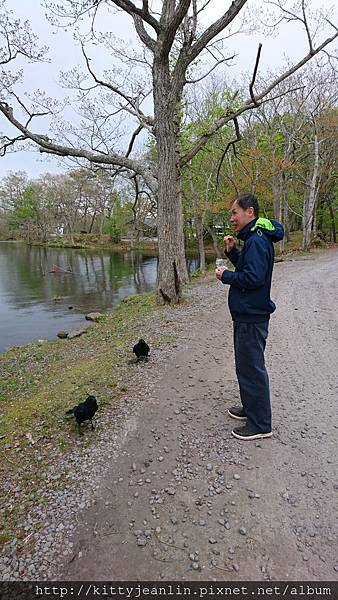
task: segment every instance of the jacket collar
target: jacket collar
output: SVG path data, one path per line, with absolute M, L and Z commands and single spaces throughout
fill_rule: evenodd
M 253 227 L 257 220 L 257 218 L 256 218 L 251 221 L 238 232 L 237 237 L 239 239 L 245 241 L 252 227 Z

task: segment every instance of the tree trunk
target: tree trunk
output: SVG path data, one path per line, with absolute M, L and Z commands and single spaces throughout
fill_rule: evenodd
M 157 144 L 158 176 L 158 213 L 157 220 L 159 255 L 157 278 L 157 302 L 164 304 L 178 303 L 182 294 L 182 285 L 189 281 L 185 257 L 183 225 L 183 218 L 179 161 L 179 154 L 175 143 L 178 138 L 179 125 L 178 102 L 172 91 L 172 85 L 170 81 L 169 65 L 167 60 L 166 64 L 158 63 L 154 66 L 154 100 L 155 132 Z
M 337 243 L 336 231 L 335 222 L 335 218 L 332 205 L 333 204 L 329 203 L 329 209 L 331 221 L 331 227 L 333 242 L 336 243 Z
M 192 173 L 190 168 L 189 172 L 189 176 L 191 192 L 191 200 L 194 210 L 194 223 L 198 242 L 199 254 L 199 267 L 200 271 L 204 273 L 206 268 L 205 253 L 204 240 L 203 235 L 204 231 L 203 222 L 203 217 L 200 215 L 199 210 L 197 198 L 197 193 L 195 189 Z
M 92 232 L 92 231 L 94 223 L 96 216 L 96 208 L 93 213 L 90 225 L 88 232 L 90 235 Z
M 303 212 L 303 249 L 308 250 L 310 243 L 312 226 L 314 211 L 316 200 L 316 187 L 318 175 L 319 167 L 319 142 L 318 138 L 317 133 L 315 133 L 314 140 L 314 162 L 313 171 L 311 179 L 309 186 L 309 192 L 305 194 Z
M 280 219 L 281 202 L 280 199 L 280 184 L 278 175 L 274 174 L 273 173 L 272 178 L 273 201 L 274 215 L 275 219 L 278 220 Z
M 289 242 L 291 238 L 290 237 L 290 228 L 289 215 L 289 211 L 288 196 L 286 191 L 284 210 L 284 220 L 285 238 L 287 242 Z
M 205 228 L 211 237 L 212 239 L 214 248 L 216 255 L 217 258 L 224 258 L 223 254 L 219 247 L 218 242 L 217 236 L 216 235 L 212 229 L 212 228 L 207 225 L 204 225 Z
M 205 253 L 204 241 L 203 234 L 204 230 L 203 223 L 201 216 L 200 217 L 199 215 L 195 217 L 195 227 L 197 236 L 199 252 L 199 267 L 200 271 L 204 273 L 206 268 Z

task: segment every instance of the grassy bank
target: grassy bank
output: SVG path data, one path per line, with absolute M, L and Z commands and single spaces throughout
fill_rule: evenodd
M 108 235 L 86 234 L 74 234 L 72 243 L 66 236 L 55 239 L 45 243 L 35 241 L 30 245 L 35 245 L 44 246 L 50 248 L 69 248 L 95 250 L 108 250 L 116 252 L 122 252 L 135 251 L 153 255 L 158 253 L 158 245 L 156 241 L 143 239 L 142 241 L 135 243 L 126 240 L 118 243 L 113 243 Z M 303 236 L 302 231 L 293 231 L 290 236 L 290 241 L 285 241 L 284 245 L 283 254 L 302 251 L 302 240 Z M 186 244 L 186 252 L 188 257 L 198 257 L 198 245 L 196 240 L 192 240 Z M 212 258 L 216 255 L 211 242 L 205 242 L 205 253 L 208 258 Z M 331 245 L 317 240 L 312 247 L 326 247 Z M 220 249 L 224 247 L 223 238 L 224 237 L 220 236 L 218 241 Z M 279 244 L 275 244 L 276 255 L 280 254 Z
M 79 437 L 74 419 L 65 415 L 65 410 L 83 401 L 90 392 L 97 396 L 101 410 L 113 419 L 128 388 L 133 367 L 129 361 L 135 359 L 131 349 L 140 336 L 147 336 L 147 319 L 167 309 L 156 304 L 155 292 L 124 298 L 111 314 L 105 316 L 82 336 L 71 340 L 44 341 L 23 347 L 15 347 L 0 356 L 0 496 L 0 547 L 14 539 L 18 552 L 22 546 L 27 550 L 23 524 L 25 517 L 35 504 L 42 504 L 41 490 L 48 486 L 54 494 L 69 484 L 71 475 L 60 471 L 54 478 L 46 480 L 46 474 L 52 464 L 62 464 L 62 458 L 77 445 L 86 448 L 95 442 L 95 436 L 87 435 Z M 155 350 L 176 341 L 165 334 L 165 325 L 152 337 L 151 348 Z M 202 276 L 195 273 L 191 286 L 197 283 Z M 180 307 L 170 308 L 175 319 Z
M 145 318 L 154 312 L 164 309 L 156 305 L 154 292 L 124 299 L 112 314 L 107 316 L 81 337 L 70 340 L 45 341 L 20 348 L 13 348 L 0 357 L 0 485 L 2 492 L 0 515 L 0 545 L 9 541 L 14 537 L 23 537 L 24 533 L 18 525 L 35 500 L 35 496 L 43 483 L 45 469 L 62 453 L 66 452 L 76 444 L 90 445 L 95 437 L 86 435 L 79 439 L 73 419 L 65 417 L 65 410 L 84 400 L 88 393 L 95 393 L 104 411 L 114 411 L 122 395 L 128 388 L 130 369 L 129 360 L 133 358 L 132 348 L 139 336 Z M 60 489 L 66 483 L 61 473 L 59 478 L 53 485 L 55 489 Z M 154 347 L 162 342 L 160 333 Z

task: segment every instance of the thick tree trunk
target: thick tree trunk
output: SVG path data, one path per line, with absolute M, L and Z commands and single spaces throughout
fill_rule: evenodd
M 159 303 L 165 304 L 178 303 L 182 294 L 182 285 L 189 281 L 185 257 L 183 225 L 183 218 L 179 161 L 179 156 L 176 144 L 178 138 L 179 126 L 178 101 L 174 94 L 170 92 L 172 88 L 168 64 L 157 63 L 154 68 L 154 98 L 155 132 L 157 144 L 158 176 L 158 214 L 157 218 L 159 257 L 157 279 L 157 299 Z

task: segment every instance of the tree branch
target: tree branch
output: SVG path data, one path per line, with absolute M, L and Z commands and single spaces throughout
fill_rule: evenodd
M 234 19 L 243 7 L 246 4 L 247 0 L 233 0 L 233 1 L 230 7 L 222 17 L 221 17 L 207 29 L 203 33 L 193 46 L 191 48 L 187 55 L 186 62 L 186 67 L 196 58 L 212 39 L 216 36 L 230 24 Z
M 194 80 L 185 80 L 185 83 L 192 84 L 198 83 L 204 79 L 216 69 L 219 65 L 223 63 L 234 59 L 236 55 L 234 54 L 233 56 L 221 59 L 222 60 L 218 60 L 214 66 L 202 76 L 201 77 Z
M 84 45 L 81 43 L 82 52 L 84 56 L 86 63 L 87 68 L 90 74 L 98 85 L 105 87 L 118 95 L 122 98 L 131 106 L 133 110 L 128 109 L 128 113 L 129 112 L 138 118 L 143 125 L 147 126 L 152 127 L 154 123 L 152 118 L 145 115 L 139 108 L 137 99 L 132 98 L 128 96 L 118 88 L 110 83 L 102 80 L 98 78 L 92 69 L 90 64 L 90 60 L 85 52 Z
M 0 102 L 0 111 L 14 127 L 15 127 L 24 135 L 25 139 L 29 139 L 36 143 L 40 148 L 40 152 L 44 153 L 55 154 L 59 156 L 79 158 L 87 159 L 90 163 L 113 165 L 117 165 L 126 168 L 139 174 L 143 177 L 150 189 L 156 193 L 158 184 L 156 179 L 151 171 L 143 162 L 123 156 L 113 152 L 105 154 L 97 151 L 89 151 L 83 148 L 80 149 L 69 146 L 63 146 L 53 142 L 43 135 L 32 132 L 14 117 L 12 109 L 6 103 Z
M 15 146 L 15 143 L 19 141 L 25 141 L 26 137 L 22 135 L 11 139 L 7 136 L 4 136 L 0 137 L 0 157 L 4 157 L 7 153 L 7 149 L 12 146 Z
M 158 21 L 149 13 L 148 6 L 148 2 L 146 1 L 143 2 L 143 8 L 141 9 L 137 7 L 129 0 L 112 0 L 113 3 L 119 8 L 126 12 L 132 16 L 137 16 L 149 24 L 155 31 L 158 35 L 160 32 L 160 25 Z
M 141 17 L 137 15 L 132 15 L 134 22 L 135 28 L 142 42 L 154 53 L 156 47 L 156 43 L 147 32 L 144 26 L 143 21 Z
M 165 30 L 165 34 L 162 43 L 161 50 L 160 54 L 162 58 L 166 58 L 169 54 L 177 31 L 184 18 L 188 11 L 191 1 L 192 0 L 181 0 L 178 5 L 178 6 L 168 24 Z M 165 11 L 165 5 L 162 10 Z
M 230 147 L 231 146 L 232 146 L 235 154 L 236 156 L 235 144 L 242 139 L 242 136 L 240 132 L 239 125 L 237 118 L 236 117 L 233 119 L 235 127 L 236 137 L 236 138 L 230 141 L 227 145 L 223 153 L 217 170 L 216 181 L 216 187 L 215 192 L 217 191 L 219 180 L 220 171 L 225 157 Z
M 305 9 L 305 5 L 304 0 L 302 0 L 302 7 L 303 21 L 307 36 L 309 45 L 310 52 L 314 51 L 313 50 L 313 45 L 311 36 L 307 20 Z
M 131 152 L 136 138 L 142 130 L 143 129 L 143 125 L 141 124 L 134 132 L 132 135 L 129 145 L 126 155 L 127 158 Z
M 253 89 L 257 73 L 258 67 L 259 62 L 262 48 L 262 44 L 260 42 L 258 49 L 254 70 L 251 82 L 249 88 L 251 98 L 253 103 L 256 105 L 256 100 L 255 98 Z

